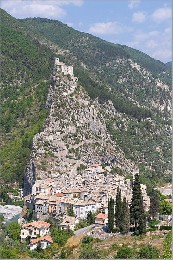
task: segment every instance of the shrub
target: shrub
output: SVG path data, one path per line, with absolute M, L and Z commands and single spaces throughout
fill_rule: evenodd
M 135 253 L 134 249 L 131 248 L 125 245 L 123 246 L 118 250 L 116 255 L 113 257 L 116 259 L 126 259 L 133 258 L 135 257 Z
M 100 254 L 99 254 L 98 250 L 92 248 L 91 244 L 83 246 L 80 252 L 80 254 L 79 258 L 88 259 L 98 259 L 100 258 Z
M 169 232 L 166 236 L 163 244 L 163 251 L 162 258 L 171 259 L 172 254 L 171 249 L 172 237 L 172 233 L 170 230 Z
M 157 259 L 159 256 L 159 250 L 155 247 L 151 245 L 143 245 L 140 249 L 139 254 L 139 258 L 142 259 Z
M 160 230 L 172 230 L 172 226 L 160 226 Z
M 88 244 L 92 242 L 93 241 L 93 237 L 89 236 L 87 236 L 82 239 L 82 244 Z
M 8 224 L 7 229 L 8 235 L 11 239 L 16 240 L 20 240 L 20 225 L 16 222 L 12 222 Z
M 139 230 L 137 230 L 133 232 L 132 235 L 133 236 L 139 236 L 140 235 Z

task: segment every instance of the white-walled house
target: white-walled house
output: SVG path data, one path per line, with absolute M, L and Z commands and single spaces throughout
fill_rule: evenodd
M 55 58 L 55 65 L 57 69 L 57 71 L 61 71 L 64 75 L 68 75 L 68 74 L 72 76 L 73 76 L 73 66 L 68 66 L 62 62 L 59 61 L 59 58 Z
M 21 231 L 21 241 L 23 241 L 28 237 L 32 238 L 36 238 L 38 236 L 44 236 L 49 234 L 49 230 L 50 224 L 46 222 L 42 221 L 33 221 L 35 222 L 31 222 L 23 225 Z
M 90 201 L 86 202 L 88 201 L 80 201 L 76 202 L 73 206 L 74 213 L 77 219 L 78 218 L 83 219 L 87 217 L 87 214 L 91 211 L 93 213 L 95 213 L 96 212 L 98 208 L 95 202 Z
M 61 229 L 65 230 L 70 229 L 70 230 L 74 230 L 75 226 L 79 221 L 74 217 L 70 216 L 65 216 L 61 224 L 60 225 Z
M 37 248 L 39 242 L 41 247 L 43 249 L 44 249 L 48 246 L 50 246 L 53 242 L 53 241 L 50 235 L 45 235 L 47 236 L 38 237 L 40 238 L 31 239 L 30 246 L 30 250 L 38 249 Z

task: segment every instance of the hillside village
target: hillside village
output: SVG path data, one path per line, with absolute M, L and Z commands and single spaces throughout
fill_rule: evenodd
M 51 224 L 46 221 L 52 219 L 59 224 L 60 229 L 74 232 L 81 221 L 85 222 L 89 215 L 93 217 L 92 223 L 87 230 L 87 234 L 94 238 L 105 239 L 115 235 L 112 233 L 107 233 L 107 229 L 109 224 L 109 199 L 117 197 L 117 190 L 120 189 L 122 198 L 125 199 L 129 208 L 132 200 L 132 188 L 135 176 L 140 171 L 132 164 L 124 164 L 114 155 L 108 153 L 105 157 L 102 156 L 100 161 L 98 155 L 93 158 L 75 158 L 75 149 L 82 145 L 87 141 L 84 137 L 76 144 L 73 143 L 73 138 L 64 141 L 63 127 L 58 133 L 57 131 L 64 122 L 57 122 L 53 119 L 55 111 L 55 107 L 56 101 L 54 97 L 54 92 L 59 90 L 64 98 L 74 93 L 77 88 L 78 78 L 73 75 L 73 66 L 68 66 L 58 60 L 60 59 L 55 57 L 55 65 L 47 100 L 46 105 L 50 110 L 50 115 L 44 130 L 36 135 L 33 140 L 33 148 L 31 156 L 30 164 L 26 169 L 24 183 L 24 188 L 21 194 L 24 200 L 24 207 L 18 220 L 21 227 L 20 236 L 22 244 L 25 240 L 29 241 L 29 250 L 37 250 L 39 246 L 44 249 L 51 245 L 53 241 L 50 228 Z M 142 192 L 143 205 L 145 212 L 149 212 L 150 206 L 150 198 L 147 194 L 147 188 L 145 184 L 140 184 L 141 194 Z M 103 126 L 99 123 L 95 117 L 95 111 L 91 112 L 96 124 L 91 126 L 91 131 L 98 132 L 105 137 L 107 135 Z M 162 222 L 158 225 L 171 225 L 171 220 L 170 216 L 162 216 Z M 77 126 L 64 126 L 66 133 L 76 133 Z M 121 174 L 126 167 L 130 169 L 132 178 L 130 179 Z M 12 199 L 20 200 L 20 196 L 14 196 L 9 193 Z M 32 217 L 29 222 L 27 212 L 32 213 Z M 120 168 L 119 172 L 113 171 L 116 167 Z M 47 153 L 52 159 L 47 159 Z M 113 228 L 117 228 L 115 223 Z M 69 146 L 66 144 L 69 140 Z M 133 228 L 133 225 L 128 227 Z M 109 142 L 109 135 L 107 139 Z
M 56 173 L 46 175 L 45 171 L 37 171 L 37 178 L 34 182 L 29 193 L 24 194 L 24 204 L 29 210 L 33 211 L 33 218 L 38 221 L 27 223 L 23 217 L 19 221 L 22 226 L 21 235 L 21 241 L 28 236 L 32 238 L 30 245 L 30 250 L 35 249 L 39 241 L 42 243 L 42 249 L 53 242 L 50 236 L 49 227 L 50 225 L 45 221 L 51 217 L 52 218 L 60 222 L 60 227 L 66 230 L 70 229 L 74 231 L 76 224 L 80 222 L 82 219 L 86 219 L 89 212 L 95 215 L 95 223 L 105 227 L 108 222 L 108 199 L 117 197 L 116 196 L 118 186 L 121 190 L 122 198 L 125 197 L 129 205 L 130 205 L 132 197 L 132 180 L 128 179 L 120 175 L 111 173 L 112 167 L 111 163 L 104 164 L 98 163 L 93 164 L 89 162 L 84 165 L 80 164 L 77 169 L 73 168 L 71 171 L 62 173 Z M 76 83 L 78 79 L 73 75 L 73 66 L 67 66 L 56 58 L 55 61 L 55 72 L 52 77 L 53 85 L 57 87 L 60 75 L 69 76 L 73 82 L 73 86 L 64 93 L 64 95 L 68 95 L 73 92 L 77 85 Z M 146 185 L 141 184 L 141 188 L 145 210 L 149 211 L 150 201 L 146 191 Z M 39 133 L 33 142 L 36 148 L 38 139 L 45 137 L 43 133 Z M 47 104 L 52 110 L 51 96 L 49 92 Z M 68 209 L 71 207 L 74 214 L 73 216 L 68 216 Z M 43 147 L 37 150 L 38 155 L 45 152 Z M 61 153 L 66 153 L 63 149 L 57 152 L 57 156 Z M 49 141 L 54 142 L 53 137 L 49 136 Z M 136 173 L 134 169 L 133 175 Z M 37 239 L 38 234 L 40 238 Z
M 0 187 L 0 259 L 143 259 L 171 259 L 172 252 L 172 227 L 171 144 L 171 62 L 160 60 L 159 53 L 152 57 L 145 53 L 117 42 L 113 43 L 85 32 L 81 32 L 62 22 L 45 16 L 34 18 L 18 19 L 11 15 L 9 10 L 15 10 L 4 1 L 4 5 L 9 7 L 4 10 L 0 8 L 1 16 L 2 51 L 1 92 L 1 112 Z M 164 6 L 158 5 L 158 10 L 153 6 L 148 14 L 152 17 L 153 26 L 162 31 L 168 44 L 170 31 L 166 27 L 169 16 L 164 20 L 165 26 L 154 19 L 154 14 Z M 60 6 L 66 15 L 63 20 L 67 18 L 68 13 L 74 11 L 71 2 L 69 8 L 65 5 Z M 38 16 L 44 11 L 44 1 L 39 1 Z M 143 49 L 147 52 L 148 38 L 143 40 Z M 132 16 L 134 31 L 138 24 Z M 111 8 L 111 12 L 117 12 L 120 19 L 119 9 Z M 46 13 L 49 17 L 55 9 L 53 8 Z M 135 9 L 146 6 L 141 3 Z M 24 15 L 33 10 L 27 8 Z M 84 2 L 80 11 L 85 10 Z M 23 10 L 21 3 L 18 11 Z M 105 16 L 107 10 L 103 8 Z M 157 36 L 161 38 L 161 32 Z M 169 6 L 164 7 L 168 10 Z
M 106 238 L 114 235 L 106 233 L 102 230 L 108 226 L 108 200 L 117 196 L 117 189 L 121 190 L 122 199 L 125 198 L 130 208 L 132 197 L 132 188 L 134 177 L 138 171 L 135 167 L 131 173 L 133 180 L 112 171 L 115 165 L 119 165 L 116 156 L 112 157 L 108 157 L 104 160 L 96 162 L 96 158 L 93 160 L 77 160 L 71 158 L 68 154 L 67 148 L 60 139 L 55 139 L 55 133 L 51 135 L 49 132 L 57 129 L 54 121 L 49 119 L 48 133 L 46 130 L 36 135 L 33 141 L 33 152 L 31 161 L 25 173 L 25 184 L 23 192 L 24 202 L 24 207 L 32 213 L 32 218 L 35 221 L 27 223 L 27 219 L 24 214 L 18 221 L 21 226 L 21 243 L 30 236 L 30 250 L 35 250 L 40 243 L 42 250 L 53 243 L 50 231 L 50 224 L 46 222 L 49 218 L 60 224 L 59 225 L 62 230 L 70 230 L 74 231 L 76 227 L 82 220 L 86 221 L 88 214 L 92 214 L 95 218 L 94 222 L 96 226 L 92 228 L 92 232 L 88 229 L 88 234 L 94 237 Z M 55 88 L 62 88 L 63 81 L 63 77 L 68 77 L 71 83 L 62 90 L 64 96 L 68 96 L 76 90 L 78 80 L 73 73 L 73 66 L 68 66 L 58 60 L 59 58 L 55 58 L 55 65 L 54 72 L 51 78 L 51 84 L 47 100 L 46 106 L 50 108 L 50 117 L 54 112 L 53 92 Z M 51 144 L 54 148 L 52 150 L 55 158 L 61 158 L 62 165 L 55 166 L 55 162 L 49 161 L 41 168 L 39 162 L 44 159 L 43 155 L 47 152 L 50 153 L 44 144 L 46 141 L 49 148 Z M 147 188 L 145 184 L 140 184 L 145 212 L 149 212 L 150 204 L 150 198 L 147 194 Z M 170 218 L 163 218 L 163 224 L 170 225 Z M 68 131 L 75 132 L 72 126 Z M 70 150 L 74 146 L 71 144 Z M 69 215 L 69 208 L 71 212 Z
M 51 219 L 58 224 L 61 230 L 76 232 L 82 222 L 88 225 L 85 232 L 88 236 L 97 239 L 104 239 L 116 236 L 113 232 L 108 232 L 109 220 L 109 200 L 117 197 L 117 190 L 120 189 L 122 198 L 126 201 L 129 209 L 132 201 L 132 189 L 135 176 L 139 171 L 134 164 L 125 163 L 112 153 L 108 153 L 100 159 L 98 154 L 94 157 L 76 157 L 76 149 L 88 141 L 82 136 L 77 144 L 73 143 L 73 137 L 64 141 L 64 135 L 62 126 L 65 121 L 57 122 L 54 117 L 56 101 L 54 97 L 54 92 L 59 90 L 64 97 L 70 96 L 75 93 L 78 85 L 78 78 L 73 75 L 73 66 L 68 66 L 58 60 L 60 59 L 55 57 L 55 65 L 47 100 L 46 107 L 50 109 L 50 114 L 44 130 L 36 135 L 33 140 L 33 148 L 30 163 L 26 169 L 24 181 L 24 189 L 20 191 L 24 201 L 24 206 L 19 218 L 18 222 L 21 228 L 20 235 L 21 243 L 28 241 L 29 250 L 45 249 L 53 243 L 51 224 L 47 221 Z M 91 131 L 97 134 L 100 130 L 100 135 L 107 139 L 109 144 L 110 140 L 103 126 L 98 120 L 95 111 L 91 109 L 91 115 L 94 123 L 91 127 Z M 141 193 L 145 212 L 149 212 L 150 208 L 150 198 L 147 194 L 147 188 L 145 184 L 140 184 Z M 158 223 L 157 227 L 159 230 L 161 226 L 171 226 L 171 215 L 157 215 Z M 75 133 L 78 126 L 70 126 L 67 121 L 68 126 L 64 125 L 66 133 Z M 132 178 L 128 178 L 123 175 L 123 170 L 130 170 Z M 9 192 L 9 196 L 16 201 L 20 200 L 21 196 L 14 196 Z M 92 225 L 85 222 L 89 215 L 92 216 Z M 130 224 L 127 233 L 131 234 L 129 231 L 135 227 Z M 28 219 L 28 212 L 30 212 L 32 217 Z M 116 173 L 115 168 L 121 169 Z M 114 229 L 118 228 L 114 223 Z M 61 126 L 61 130 L 57 131 Z

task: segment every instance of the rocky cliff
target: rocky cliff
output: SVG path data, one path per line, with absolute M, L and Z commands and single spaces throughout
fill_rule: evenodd
M 49 90 L 46 106 L 50 109 L 43 131 L 35 135 L 33 142 L 30 165 L 33 166 L 26 169 L 25 175 L 29 183 L 33 182 L 34 177 L 42 179 L 48 177 L 56 177 L 57 174 L 61 173 L 76 172 L 80 167 L 84 167 L 93 163 L 107 163 L 120 169 L 121 172 L 132 173 L 136 167 L 134 162 L 126 159 L 123 152 L 111 138 L 107 128 L 106 118 L 116 116 L 117 113 L 111 101 L 101 105 L 97 99 L 93 101 L 88 95 L 82 86 L 77 82 L 77 78 L 73 75 L 65 75 L 55 67 L 51 80 L 51 84 Z M 26 193 L 28 186 L 24 184 Z

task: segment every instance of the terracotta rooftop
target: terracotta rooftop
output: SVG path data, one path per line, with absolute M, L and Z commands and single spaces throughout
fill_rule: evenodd
M 39 242 L 40 241 L 47 241 L 51 243 L 53 243 L 53 241 L 50 235 L 46 235 L 35 239 L 31 239 L 31 243 L 29 244 L 35 244 Z
M 62 193 L 56 193 L 55 196 L 60 197 L 64 196 L 64 194 Z
M 68 224 L 75 224 L 75 217 L 69 216 L 65 216 L 65 217 L 60 225 L 60 226 Z
M 96 218 L 105 219 L 108 217 L 106 214 L 100 213 L 96 216 Z
M 22 228 L 30 228 L 31 227 L 40 228 L 44 227 L 45 228 L 49 228 L 50 227 L 50 223 L 49 223 L 42 221 L 35 221 L 33 222 L 29 222 L 31 223 L 24 224 Z

